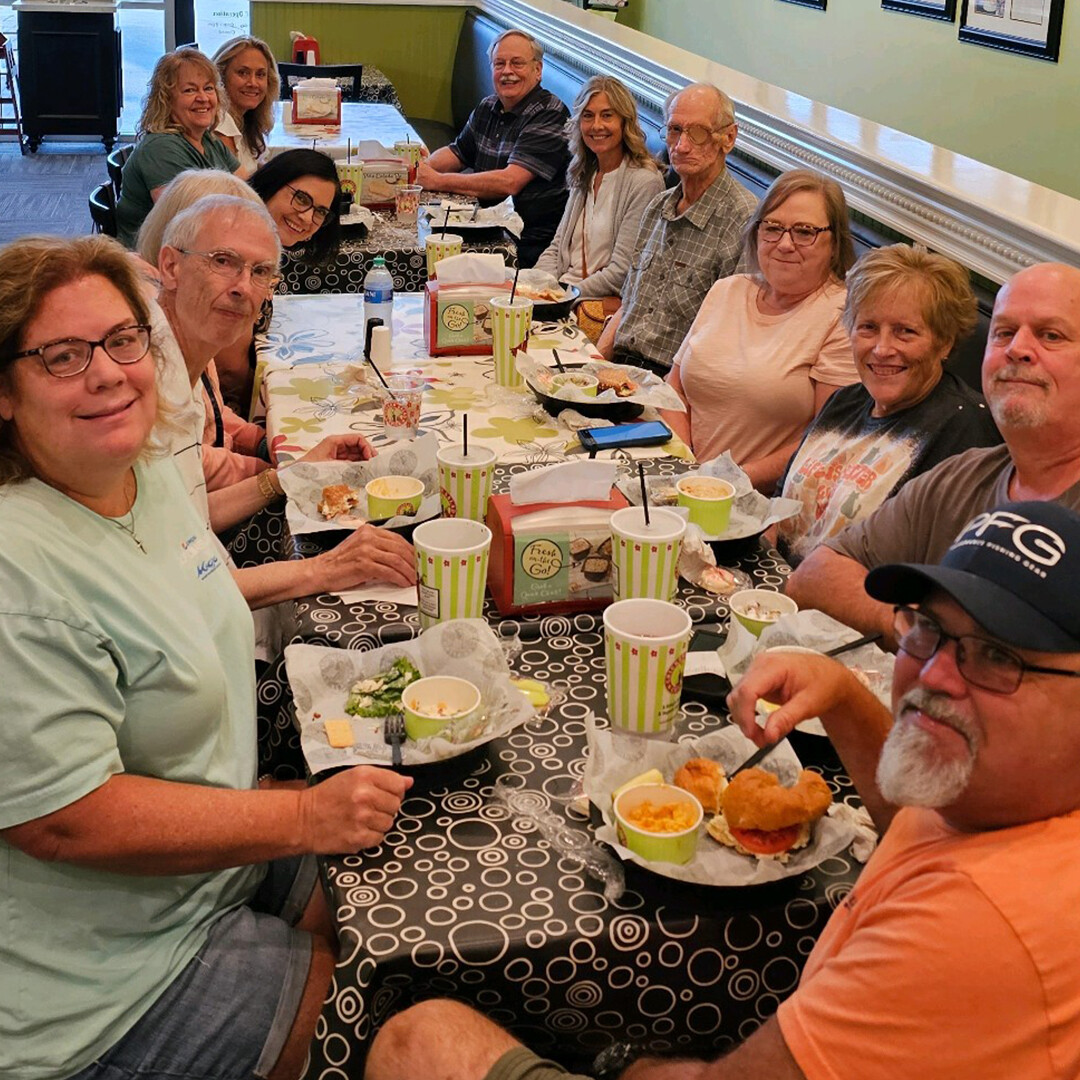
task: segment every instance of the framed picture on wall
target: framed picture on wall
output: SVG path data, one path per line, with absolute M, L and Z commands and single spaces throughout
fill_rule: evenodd
M 960 22 L 959 40 L 1056 62 L 1059 58 L 1061 30 L 1064 0 L 963 0 Z
M 883 9 L 901 12 L 951 22 L 955 21 L 956 13 L 956 0 L 882 0 L 881 5 Z
M 826 0 L 785 0 L 785 2 L 793 3 L 802 6 L 824 11 L 826 8 Z

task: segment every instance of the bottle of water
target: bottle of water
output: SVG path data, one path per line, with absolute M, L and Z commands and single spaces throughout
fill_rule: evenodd
M 373 318 L 381 318 L 385 326 L 392 330 L 393 292 L 393 279 L 385 264 L 385 259 L 380 256 L 374 259 L 372 267 L 364 279 L 364 336 L 366 341 L 368 321 Z

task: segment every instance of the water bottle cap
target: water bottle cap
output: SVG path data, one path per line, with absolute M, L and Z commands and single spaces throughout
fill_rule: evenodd
M 373 266 L 376 267 L 381 266 L 385 266 L 385 258 L 381 256 L 376 256 L 373 260 Z

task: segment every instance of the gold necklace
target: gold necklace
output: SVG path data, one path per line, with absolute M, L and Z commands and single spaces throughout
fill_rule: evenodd
M 120 518 L 109 517 L 108 520 L 123 532 L 127 534 L 143 554 L 147 554 L 145 547 L 136 533 L 135 528 L 134 508 L 137 497 L 137 484 L 133 473 L 129 473 L 134 489 L 128 511 Z M 125 478 L 125 495 L 127 487 L 127 482 Z

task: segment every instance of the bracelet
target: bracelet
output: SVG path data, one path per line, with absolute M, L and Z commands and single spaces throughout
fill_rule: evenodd
M 259 473 L 257 477 L 257 484 L 259 492 L 269 504 L 284 494 L 283 489 L 277 477 L 277 469 L 268 469 Z

